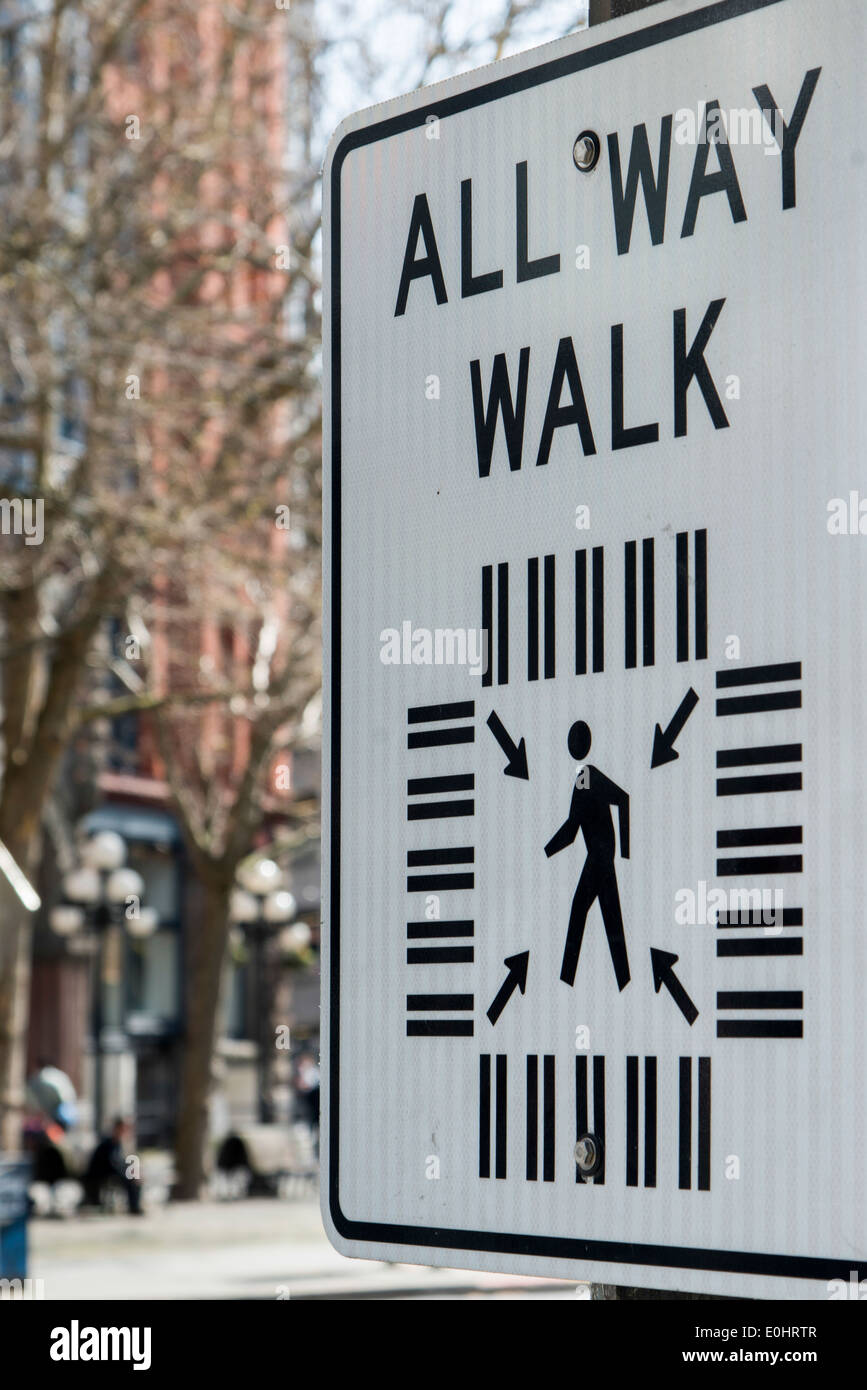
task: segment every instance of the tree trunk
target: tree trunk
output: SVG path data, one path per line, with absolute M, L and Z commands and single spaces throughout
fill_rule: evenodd
M 194 925 L 188 936 L 186 1021 L 182 1066 L 179 1113 L 176 1141 L 176 1182 L 173 1195 L 176 1200 L 197 1200 L 206 1176 L 206 1153 L 213 1056 L 215 1050 L 222 977 L 229 927 L 229 897 L 232 879 L 204 880 L 201 919 Z
M 23 591 L 30 596 L 21 612 L 5 598 L 5 637 L 25 645 L 25 654 L 4 661 L 2 728 L 5 764 L 0 782 L 0 838 L 30 881 L 35 882 L 42 849 L 41 823 L 43 811 L 67 745 L 74 704 L 90 646 L 99 621 L 105 578 L 93 587 L 94 603 L 86 617 L 58 637 L 47 676 L 47 686 L 31 736 L 25 738 L 24 723 L 33 677 L 32 658 L 25 644 L 33 635 L 33 590 Z M 20 1143 L 25 1080 L 33 918 L 10 891 L 9 903 L 0 916 L 0 1148 L 18 1150 Z
M 32 934 L 32 915 L 21 903 L 9 885 L 4 882 L 0 900 L 0 1150 L 14 1153 L 20 1149 L 25 1093 Z M 29 843 L 8 831 L 6 836 L 0 835 L 18 865 L 32 881 L 39 856 L 39 835 Z
M 2 926 L 0 933 L 0 1150 L 14 1153 L 20 1150 L 26 1079 L 27 1027 L 29 1014 L 30 962 L 32 927 L 30 915 L 9 891 L 3 895 Z

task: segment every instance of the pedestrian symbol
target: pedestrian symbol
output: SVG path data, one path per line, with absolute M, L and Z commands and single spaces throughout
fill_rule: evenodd
M 591 765 L 574 789 L 568 818 L 545 846 L 545 853 L 549 858 L 571 845 L 581 829 L 586 847 L 586 858 L 572 902 L 560 978 L 571 986 L 574 982 L 588 913 L 598 898 L 618 988 L 621 992 L 629 982 L 630 974 L 615 866 L 615 836 L 610 806 L 616 805 L 618 810 L 621 857 L 629 859 L 629 795 L 596 768 Z M 568 750 L 574 761 L 583 762 L 590 750 L 592 733 L 584 721 L 576 721 L 568 733 Z

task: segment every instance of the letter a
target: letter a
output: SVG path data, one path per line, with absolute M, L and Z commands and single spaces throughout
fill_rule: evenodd
M 426 195 L 420 194 L 415 198 L 405 252 L 395 312 L 395 316 L 402 316 L 405 312 L 410 283 L 416 279 L 431 276 L 437 305 L 447 303 L 447 294 L 432 222 Z M 426 255 L 416 260 L 416 253 L 420 236 L 424 243 Z

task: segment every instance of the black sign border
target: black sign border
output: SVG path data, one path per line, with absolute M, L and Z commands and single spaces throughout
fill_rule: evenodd
M 432 111 L 441 119 L 717 24 L 782 3 L 787 0 L 720 0 L 715 4 L 637 30 L 563 56 L 448 97 L 438 97 L 435 88 L 415 108 L 346 134 L 334 150 L 330 171 L 331 442 L 330 487 L 332 509 L 331 566 L 331 672 L 330 950 L 328 1203 L 335 1229 L 346 1239 L 395 1245 L 549 1258 L 553 1260 L 597 1261 L 629 1265 L 821 1280 L 867 1278 L 867 1265 L 848 1256 L 841 1261 L 823 1258 L 480 1231 L 351 1220 L 342 1213 L 339 1198 L 340 891 L 341 643 L 341 170 L 348 155 L 356 149 L 422 126 Z

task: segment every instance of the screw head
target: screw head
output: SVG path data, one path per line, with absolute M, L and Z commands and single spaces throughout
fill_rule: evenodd
M 574 1147 L 574 1160 L 583 1176 L 592 1176 L 600 1171 L 602 1164 L 602 1143 L 595 1135 L 586 1134 L 579 1137 Z
M 579 134 L 574 143 L 572 152 L 574 165 L 582 172 L 589 172 L 594 168 L 600 158 L 601 146 L 598 135 L 590 130 L 585 130 Z

